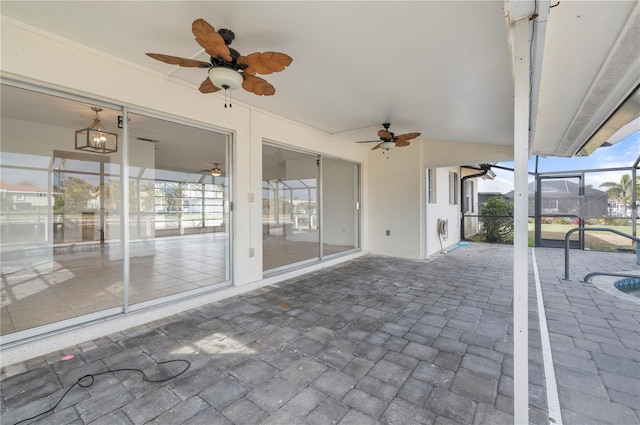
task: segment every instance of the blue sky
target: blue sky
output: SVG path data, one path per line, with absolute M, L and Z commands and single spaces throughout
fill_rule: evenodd
M 596 169 L 623 167 L 631 167 L 640 154 L 640 131 L 636 131 L 611 147 L 600 147 L 591 156 L 568 158 L 554 157 L 538 158 L 538 171 L 543 172 Z M 480 192 L 496 192 L 505 193 L 513 190 L 513 174 L 508 171 L 493 169 L 497 177 L 493 180 L 481 180 L 478 185 Z M 607 181 L 613 181 L 618 182 L 623 172 L 612 172 L 587 173 L 585 184 L 591 184 L 594 188 L 599 188 L 600 184 Z M 535 155 L 529 162 L 529 172 L 535 172 Z M 497 165 L 513 168 L 513 162 L 504 162 Z

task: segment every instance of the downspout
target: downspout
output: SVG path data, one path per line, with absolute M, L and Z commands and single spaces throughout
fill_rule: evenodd
M 464 229 L 464 183 L 467 179 L 484 176 L 491 170 L 491 165 L 487 164 L 480 164 L 481 173 L 465 176 L 460 179 L 461 184 L 460 185 L 460 240 L 465 240 Z M 463 166 L 460 168 L 467 168 L 477 170 L 477 168 L 468 166 Z

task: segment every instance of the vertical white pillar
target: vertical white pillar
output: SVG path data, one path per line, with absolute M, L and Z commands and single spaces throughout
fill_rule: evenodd
M 514 181 L 514 257 L 513 261 L 514 323 L 514 424 L 529 424 L 528 399 L 528 238 L 528 163 L 529 155 L 530 61 L 529 18 L 525 17 L 515 22 L 514 29 Z

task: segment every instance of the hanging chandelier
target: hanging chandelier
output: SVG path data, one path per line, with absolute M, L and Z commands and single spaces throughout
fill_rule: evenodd
M 75 149 L 80 150 L 87 151 L 95 153 L 108 154 L 117 152 L 118 143 L 117 140 L 117 134 L 106 131 L 102 126 L 98 114 L 103 109 L 98 107 L 94 107 L 90 108 L 95 112 L 95 117 L 93 122 L 89 127 L 75 131 Z

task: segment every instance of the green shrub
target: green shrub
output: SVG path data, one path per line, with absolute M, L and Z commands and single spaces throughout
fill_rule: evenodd
M 513 212 L 513 205 L 505 201 L 503 197 L 499 196 L 495 196 L 488 199 L 486 203 L 480 210 L 481 220 L 486 238 L 487 242 L 502 242 L 512 238 L 514 225 Z

